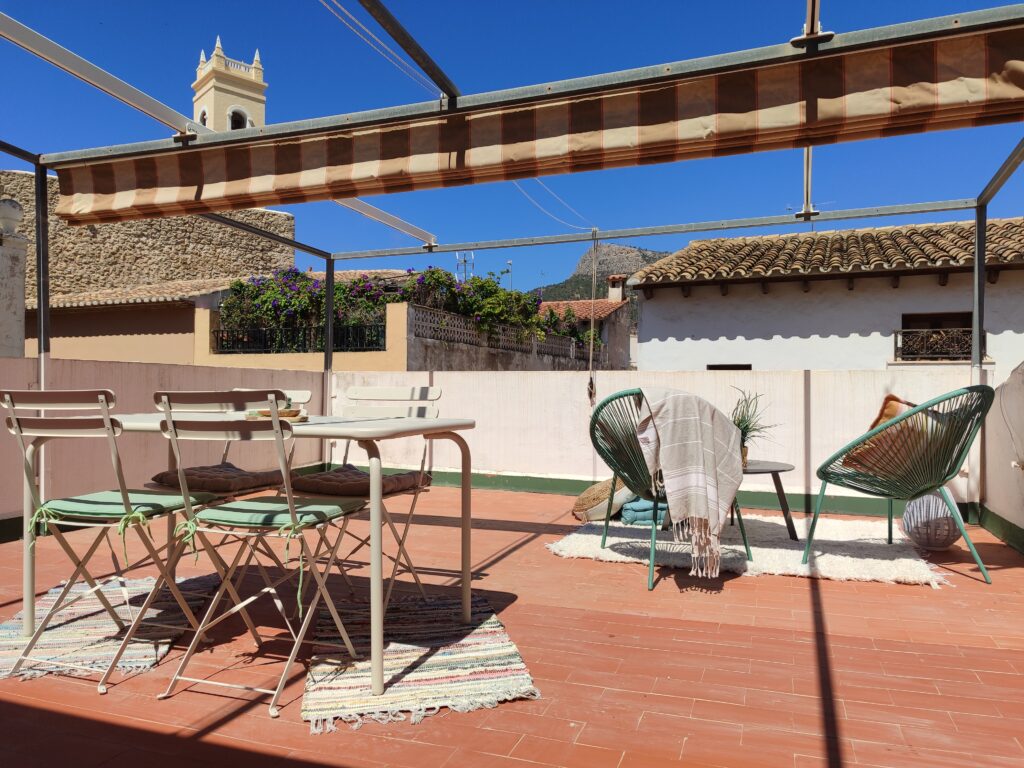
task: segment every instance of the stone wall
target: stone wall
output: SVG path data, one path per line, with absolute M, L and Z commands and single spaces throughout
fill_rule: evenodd
M 58 195 L 56 177 L 49 178 L 50 235 L 50 289 L 52 295 L 76 293 L 122 285 L 150 284 L 171 280 L 264 274 L 294 264 L 294 252 L 285 246 L 193 216 L 78 227 L 68 226 L 53 214 Z M 18 171 L 0 171 L 0 199 L 11 198 L 21 204 L 27 224 L 34 221 L 34 178 L 32 173 Z M 290 214 L 260 209 L 228 213 L 232 217 L 288 237 L 294 237 L 294 219 Z M 26 271 L 26 291 L 30 300 L 35 298 L 35 258 L 29 257 Z M 29 238 L 29 253 L 34 254 L 34 227 L 23 224 L 22 229 Z
M 24 350 L 25 328 L 25 312 L 24 281 L 26 254 L 26 240 L 20 233 L 24 228 L 22 224 L 23 211 L 16 201 L 4 199 L 0 194 L 0 357 L 22 357 Z
M 524 353 L 415 337 L 410 340 L 408 352 L 408 371 L 561 371 L 586 370 L 588 361 L 537 353 Z

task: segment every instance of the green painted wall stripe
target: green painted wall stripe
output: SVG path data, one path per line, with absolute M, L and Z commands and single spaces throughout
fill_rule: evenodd
M 836 496 L 826 494 L 822 511 L 853 515 L 887 517 L 887 504 L 885 499 L 862 497 Z M 782 509 L 776 493 L 769 491 L 741 491 L 737 494 L 741 507 L 777 510 Z M 801 494 L 786 492 L 786 498 L 792 512 L 813 513 L 817 494 Z M 894 516 L 902 517 L 906 502 L 896 501 L 894 505 Z
M 592 481 L 561 478 L 552 478 L 484 473 L 472 473 L 473 488 L 526 492 L 577 495 L 592 485 Z M 886 501 L 881 499 L 826 495 L 824 511 L 869 516 L 885 516 L 887 512 Z M 741 491 L 738 495 L 741 506 L 745 507 L 777 510 L 781 509 L 775 492 Z M 786 493 L 787 499 L 792 512 L 812 512 L 816 495 Z M 434 471 L 434 485 L 441 487 L 455 487 L 459 485 L 460 473 L 449 471 Z M 896 501 L 894 508 L 897 516 L 902 516 L 905 503 Z M 384 469 L 385 474 L 409 470 Z
M 980 509 L 980 525 L 1017 551 L 1024 553 L 1024 529 L 1014 523 L 1009 521 L 982 505 Z

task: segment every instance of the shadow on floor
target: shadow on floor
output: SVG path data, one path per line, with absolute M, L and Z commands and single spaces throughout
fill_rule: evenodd
M 130 726 L 110 715 L 89 718 L 32 706 L 23 702 L 0 701 L 0 722 L 4 723 L 4 764 L 10 767 L 49 764 L 86 759 L 89 765 L 134 766 L 156 766 L 187 765 L 191 768 L 220 768 L 243 765 L 249 768 L 277 768 L 283 764 L 300 768 L 322 764 L 290 756 L 265 754 L 221 743 L 214 744 L 198 739 L 202 732 L 160 733 Z

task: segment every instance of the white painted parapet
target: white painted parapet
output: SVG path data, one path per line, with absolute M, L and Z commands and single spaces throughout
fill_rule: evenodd
M 25 333 L 25 278 L 27 239 L 16 232 L 23 215 L 22 207 L 13 199 L 0 200 L 0 357 L 24 357 Z

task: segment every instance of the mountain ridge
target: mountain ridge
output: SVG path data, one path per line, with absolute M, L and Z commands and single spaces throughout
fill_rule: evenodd
M 596 298 L 603 298 L 607 296 L 607 277 L 614 274 L 632 275 L 642 267 L 668 256 L 670 252 L 656 251 L 634 246 L 599 243 L 597 247 L 597 285 Z M 561 300 L 590 299 L 592 290 L 592 259 L 595 246 L 591 246 L 579 259 L 572 273 L 565 280 L 536 288 L 532 290 L 546 300 Z

